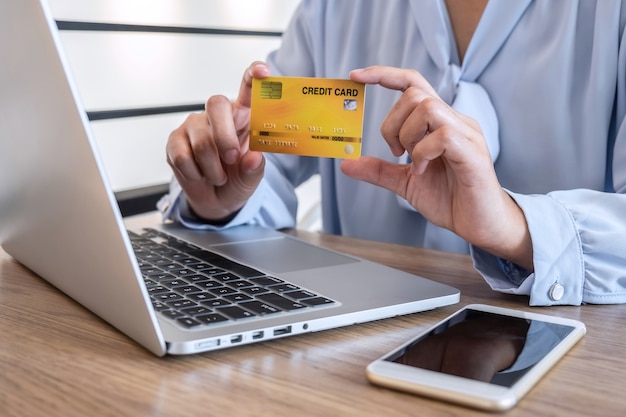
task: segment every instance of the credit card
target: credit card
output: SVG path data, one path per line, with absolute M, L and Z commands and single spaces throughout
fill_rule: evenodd
M 252 87 L 250 133 L 250 149 L 255 151 L 335 158 L 358 158 L 361 154 L 361 146 L 365 93 L 365 85 L 345 79 L 312 78 L 298 77 L 268 77 L 263 79 L 254 79 Z

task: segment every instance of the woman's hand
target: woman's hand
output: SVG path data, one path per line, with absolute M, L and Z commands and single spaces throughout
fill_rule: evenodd
M 403 93 L 387 115 L 381 127 L 381 132 L 394 155 L 399 156 L 406 152 L 411 156 L 411 163 L 407 165 L 391 163 L 374 157 L 363 157 L 357 160 L 344 160 L 341 166 L 344 173 L 350 177 L 380 186 L 396 193 L 405 199 L 432 223 L 450 230 L 469 242 L 495 255 L 511 261 L 532 271 L 532 247 L 526 221 L 521 209 L 499 184 L 488 149 L 479 125 L 472 119 L 460 114 L 440 99 L 434 89 L 417 71 L 380 66 L 351 71 L 350 78 L 354 81 L 370 84 L 377 84 Z

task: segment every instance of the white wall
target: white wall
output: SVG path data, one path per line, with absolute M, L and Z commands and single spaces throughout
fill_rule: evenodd
M 101 22 L 202 27 L 214 27 L 236 29 L 283 30 L 286 26 L 293 12 L 298 4 L 298 0 L 90 0 L 86 1 L 76 0 L 48 0 L 54 17 L 59 20 L 73 20 Z
M 88 112 L 204 103 L 212 94 L 236 95 L 243 71 L 253 60 L 263 60 L 270 51 L 278 47 L 280 37 L 133 32 L 61 31 L 61 38 L 83 101 Z M 185 27 L 282 32 L 298 4 L 296 0 L 48 0 L 54 17 L 58 21 L 68 21 Z M 170 132 L 182 123 L 187 113 L 167 114 L 93 121 L 91 125 L 115 192 L 169 183 L 171 172 L 165 161 L 165 143 Z M 300 202 L 298 217 L 302 227 L 319 231 L 319 178 L 315 177 L 297 190 Z
M 74 76 L 87 111 L 107 110 L 203 103 L 212 94 L 236 95 L 243 71 L 251 61 L 264 59 L 268 52 L 276 48 L 281 40 L 277 37 L 205 35 L 128 32 L 61 31 L 61 36 Z M 248 30 L 283 31 L 298 2 L 288 0 L 48 0 L 55 20 Z M 169 182 L 170 170 L 165 162 L 164 149 L 168 134 L 183 121 L 186 113 L 161 116 L 135 117 L 92 122 L 92 127 L 99 145 L 115 191 L 121 191 Z

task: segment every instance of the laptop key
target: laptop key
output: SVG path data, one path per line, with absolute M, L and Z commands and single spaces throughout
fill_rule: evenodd
M 201 264 L 197 264 L 187 265 L 188 267 L 193 269 L 204 274 L 211 275 L 227 272 L 225 270 L 216 267 L 207 263 L 199 263 Z
M 177 322 L 187 328 L 190 328 L 198 326 L 202 324 L 203 323 L 199 321 L 189 317 L 183 317 L 176 319 Z
M 228 301 L 223 299 L 217 298 L 209 300 L 203 301 L 202 304 L 213 308 L 229 305 L 232 304 Z
M 169 309 L 170 310 L 164 310 L 160 311 L 160 313 L 167 317 L 172 319 L 176 319 L 184 317 L 184 314 L 178 311 Z
M 184 277 L 191 276 L 197 274 L 197 272 L 190 269 L 185 268 L 185 269 L 178 270 L 173 272 L 172 273 L 180 277 Z
M 236 290 L 229 287 L 219 287 L 210 289 L 209 288 L 209 292 L 217 296 L 223 296 L 237 293 L 237 291 Z
M 143 279 L 145 284 L 147 288 L 153 287 L 158 285 L 158 283 L 157 282 L 152 280 L 145 277 Z
M 175 279 L 176 277 L 175 275 L 161 271 L 158 271 L 158 272 L 146 274 L 145 276 L 153 280 L 159 281 Z
M 159 255 L 151 252 L 146 251 L 146 253 L 140 254 L 139 258 L 145 261 L 153 264 L 160 259 L 164 259 Z
M 262 294 L 257 296 L 256 298 L 280 308 L 280 309 L 289 311 L 294 310 L 300 309 L 306 307 L 298 302 L 297 302 L 281 296 L 281 295 L 274 293 L 269 293 L 267 294 Z
M 313 298 L 318 296 L 314 293 L 309 291 L 299 289 L 299 290 L 285 292 L 281 294 L 300 301 L 304 299 Z M 272 289 L 274 290 L 273 286 Z
M 167 302 L 167 305 L 172 308 L 175 309 L 179 310 L 188 307 L 192 307 L 197 306 L 197 304 L 187 299 L 183 299 L 179 300 Z
M 157 272 L 161 271 L 162 273 L 162 270 L 156 267 L 151 263 L 149 262 L 145 262 L 138 259 L 138 264 L 142 273 L 143 274 Z
M 236 293 L 232 294 L 223 296 L 223 298 L 233 303 L 236 303 L 244 301 L 252 300 L 252 297 L 246 295 L 241 293 Z
M 253 286 L 253 284 L 247 281 L 243 280 L 238 280 L 236 281 L 228 282 L 228 285 L 234 288 L 244 288 Z
M 255 278 L 251 278 L 250 281 L 254 283 L 256 285 L 263 286 L 267 286 L 279 284 L 284 283 L 284 281 L 278 278 L 270 276 L 265 276 L 263 277 Z
M 199 274 L 195 274 L 193 275 L 187 276 L 186 275 L 185 280 L 191 283 L 196 284 L 202 282 L 211 280 L 210 279 L 210 278 L 204 275 Z
M 161 302 L 157 301 L 152 301 L 152 304 L 154 308 L 156 311 L 160 311 L 164 310 L 169 309 L 169 306 Z
M 275 291 L 280 293 L 290 291 L 300 290 L 300 287 L 290 283 L 281 283 L 283 284 L 272 285 L 270 286 L 271 290 Z
M 258 286 L 254 286 L 252 287 L 242 288 L 241 291 L 246 293 L 250 295 L 256 295 L 264 293 L 269 292 L 269 290 L 263 287 Z
M 170 292 L 166 292 L 168 293 L 161 293 L 152 295 L 152 297 L 155 301 L 166 302 L 171 301 L 180 300 L 184 298 L 182 295 L 176 293 Z
M 202 262 L 195 258 L 189 257 L 185 255 L 184 257 L 174 257 L 172 256 L 171 258 L 184 265 L 189 266 L 197 264 L 201 263 L 199 262 Z M 184 254 L 179 254 L 182 255 Z
M 249 311 L 243 309 L 237 306 L 225 306 L 227 307 L 216 308 L 215 310 L 220 313 L 225 315 L 233 319 L 240 319 L 252 317 L 256 315 Z
M 159 264 L 159 267 L 165 271 L 166 271 L 172 272 L 177 271 L 185 268 L 181 265 L 174 262 L 168 262 L 170 263 L 163 264 Z
M 204 302 L 209 301 L 216 299 L 217 298 L 213 295 L 205 292 L 199 292 L 201 293 L 187 294 L 188 298 L 204 304 Z
M 155 254 L 156 253 L 166 258 L 173 259 L 175 259 L 181 255 L 184 255 L 179 252 L 173 249 L 166 247 L 157 247 L 155 248 L 148 249 L 152 250 Z
M 256 277 L 265 275 L 265 274 L 255 269 L 230 260 L 218 254 L 204 250 L 201 250 L 196 252 L 190 253 L 193 256 L 209 263 L 217 267 L 231 271 L 245 278 Z
M 241 306 L 257 314 L 262 315 L 272 314 L 277 313 L 283 311 L 278 308 L 263 302 L 255 300 L 244 302 L 238 304 Z
M 175 287 L 172 290 L 182 295 L 188 294 L 192 294 L 200 292 L 202 292 L 202 289 L 192 285 L 185 285 L 187 286 Z
M 209 324 L 216 323 L 226 321 L 229 319 L 220 314 L 216 313 L 208 313 L 210 314 L 201 315 L 194 318 L 202 323 L 207 324 Z
M 173 262 L 171 260 L 166 258 L 160 257 L 161 258 L 150 259 L 149 262 L 158 267 L 165 265 L 165 266 Z
M 222 283 L 213 280 L 207 279 L 208 280 L 198 282 L 194 282 L 194 284 L 204 289 L 209 289 L 214 288 L 223 287 Z
M 159 285 L 155 285 L 157 286 L 152 286 L 148 288 L 148 293 L 150 294 L 154 294 L 169 293 L 170 290 L 167 287 Z
M 328 304 L 332 304 L 335 302 L 334 301 L 324 297 L 313 297 L 315 298 L 310 298 L 302 300 L 300 300 L 300 302 L 308 306 L 315 307 L 313 306 L 318 306 Z
M 160 284 L 165 287 L 170 288 L 180 287 L 184 286 L 189 285 L 185 280 L 179 279 L 173 278 L 175 279 L 164 279 L 159 281 Z
M 227 273 L 223 273 L 212 275 L 212 279 L 213 278 L 220 281 L 221 282 L 227 283 L 231 281 L 236 281 L 242 279 L 239 277 L 231 273 L 225 272 Z
M 210 308 L 200 306 L 196 306 L 194 307 L 186 308 L 179 310 L 183 313 L 189 316 L 195 316 L 207 314 L 211 312 Z

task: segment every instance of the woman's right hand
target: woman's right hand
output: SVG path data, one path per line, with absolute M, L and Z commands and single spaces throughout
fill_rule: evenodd
M 245 71 L 238 96 L 234 102 L 222 95 L 213 96 L 208 99 L 203 112 L 189 115 L 182 125 L 173 131 L 168 138 L 166 149 L 167 161 L 185 193 L 189 205 L 196 215 L 210 222 L 222 222 L 230 220 L 244 205 L 255 190 L 263 177 L 265 160 L 263 154 L 259 152 L 249 151 L 249 131 L 252 79 L 268 77 L 271 72 L 265 63 L 255 62 Z

